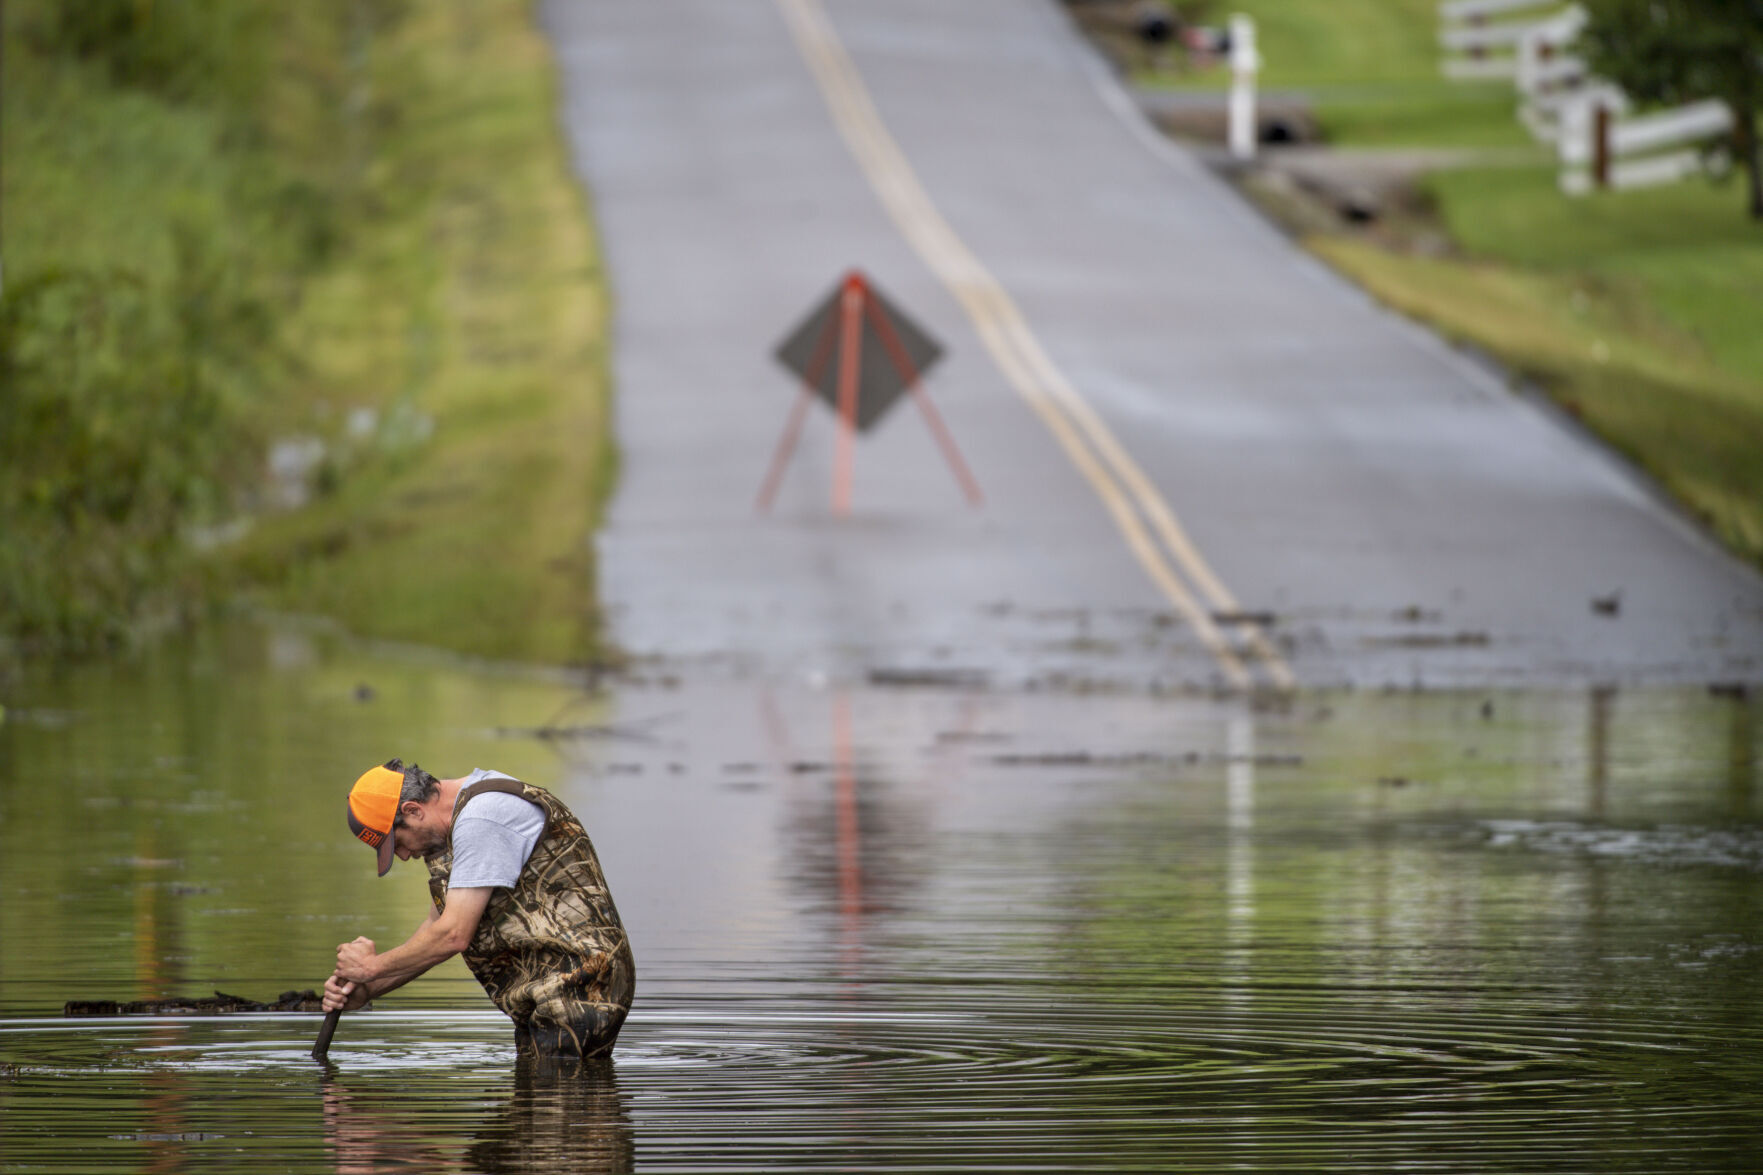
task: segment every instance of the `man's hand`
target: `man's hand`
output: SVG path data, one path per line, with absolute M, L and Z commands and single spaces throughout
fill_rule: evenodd
M 365 985 L 345 980 L 334 974 L 325 981 L 322 1007 L 327 1013 L 338 1009 L 354 1011 L 365 1005 L 372 995 Z
M 373 941 L 362 936 L 338 946 L 336 970 L 332 981 L 327 981 L 325 1007 L 331 1011 L 333 990 L 345 1009 L 358 1008 L 363 1001 L 389 993 L 465 949 L 470 944 L 492 891 L 489 886 L 450 890 L 445 913 L 434 911 L 405 943 L 379 954 Z
M 337 949 L 337 960 L 336 975 L 344 980 L 361 985 L 376 978 L 375 969 L 376 951 L 374 942 L 364 937 L 358 937 L 350 942 L 341 944 Z

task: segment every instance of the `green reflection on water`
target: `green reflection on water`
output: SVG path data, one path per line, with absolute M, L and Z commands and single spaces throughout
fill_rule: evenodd
M 160 649 L 124 666 L 70 668 L 17 685 L 0 738 L 0 836 L 9 900 L 0 907 L 0 1010 L 42 1012 L 71 999 L 139 999 L 165 995 L 204 995 L 216 987 L 249 999 L 268 1000 L 285 988 L 321 985 L 337 943 L 358 933 L 395 944 L 419 921 L 427 899 L 420 862 L 375 881 L 369 852 L 349 837 L 343 816 L 346 790 L 360 770 L 397 754 L 447 774 L 464 772 L 489 753 L 503 769 L 544 781 L 557 773 L 557 757 L 533 739 L 494 737 L 499 727 L 533 727 L 568 705 L 572 722 L 593 722 L 598 707 L 564 682 L 514 672 L 498 674 L 444 659 L 335 654 L 311 634 L 230 629 L 207 634 L 194 650 Z M 428 979 L 474 991 L 462 966 L 454 961 Z

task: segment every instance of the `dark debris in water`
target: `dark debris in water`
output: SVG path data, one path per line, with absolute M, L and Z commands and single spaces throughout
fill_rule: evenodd
M 1211 618 L 1215 624 L 1222 626 L 1242 625 L 1246 626 L 1273 627 L 1278 623 L 1278 616 L 1272 611 L 1239 610 L 1235 611 L 1215 611 L 1211 613 Z
M 875 667 L 867 675 L 869 683 L 874 686 L 899 688 L 928 687 L 979 689 L 989 685 L 989 675 L 984 670 L 968 668 L 918 667 Z
M 122 1002 L 103 1000 L 69 1000 L 64 1006 L 64 1017 L 95 1017 L 137 1015 L 205 1015 L 262 1012 L 318 1012 L 322 1010 L 322 997 L 313 989 L 285 991 L 268 1004 L 216 991 L 213 997 L 159 999 Z
M 1002 766 L 1089 766 L 1112 767 L 1185 765 L 1224 762 L 1247 762 L 1260 767 L 1295 766 L 1303 764 L 1303 756 L 1294 754 L 1221 755 L 1193 751 L 1177 753 L 1143 752 L 1104 754 L 1081 750 L 1032 753 L 1006 753 L 992 756 L 992 763 Z
M 1491 643 L 1488 632 L 1467 630 L 1454 632 L 1398 634 L 1366 637 L 1365 642 L 1368 646 L 1404 649 L 1422 649 L 1476 647 L 1486 647 Z
M 635 728 L 634 724 L 617 725 L 607 724 L 575 724 L 571 725 L 550 725 L 531 727 L 497 727 L 494 734 L 501 738 L 528 738 L 543 741 L 568 741 L 590 739 L 622 739 L 647 742 L 654 742 L 654 736 L 643 730 Z

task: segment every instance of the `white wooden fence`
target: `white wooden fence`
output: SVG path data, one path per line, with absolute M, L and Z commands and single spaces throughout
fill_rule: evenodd
M 1560 186 L 1567 194 L 1580 195 L 1599 187 L 1624 188 L 1677 181 L 1704 169 L 1709 153 L 1698 147 L 1685 147 L 1731 132 L 1731 112 L 1720 101 L 1708 101 L 1628 119 L 1631 102 L 1619 87 L 1590 73 L 1587 63 L 1571 51 L 1588 18 L 1579 4 L 1556 8 L 1556 0 L 1447 0 L 1439 5 L 1439 42 L 1447 54 L 1441 65 L 1446 76 L 1462 79 L 1511 79 L 1519 96 L 1518 117 L 1538 141 L 1555 144 L 1561 164 Z
M 1706 170 L 1710 154 L 1700 146 L 1682 149 L 1684 143 L 1702 143 L 1733 130 L 1731 109 L 1721 100 L 1709 100 L 1622 120 L 1612 108 L 1592 96 L 1565 107 L 1558 147 L 1561 164 L 1560 187 L 1569 195 L 1582 195 L 1597 187 L 1620 189 L 1675 182 Z
M 1514 79 L 1519 71 L 1518 48 L 1526 33 L 1558 14 L 1559 0 L 1447 0 L 1439 6 L 1440 22 L 1438 41 L 1447 54 L 1441 64 L 1445 76 L 1465 80 Z
M 1558 134 L 1561 109 L 1589 86 L 1601 85 L 1592 78 L 1585 61 L 1570 51 L 1587 22 L 1586 10 L 1575 4 L 1525 29 L 1516 48 L 1517 67 L 1514 79 L 1520 102 L 1519 118 L 1539 141 L 1554 142 Z M 1612 100 L 1627 101 L 1612 93 Z

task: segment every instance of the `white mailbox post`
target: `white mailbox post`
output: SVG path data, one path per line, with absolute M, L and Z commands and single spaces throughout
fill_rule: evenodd
M 1249 16 L 1238 14 L 1230 18 L 1230 57 L 1233 76 L 1229 105 L 1228 142 L 1232 156 L 1245 161 L 1254 157 L 1256 140 L 1255 87 L 1260 58 L 1256 47 L 1254 23 Z

